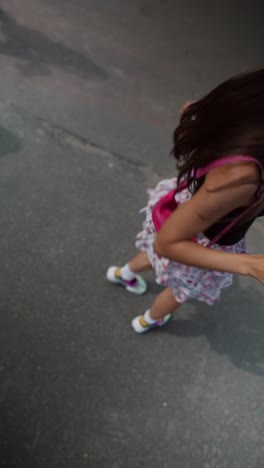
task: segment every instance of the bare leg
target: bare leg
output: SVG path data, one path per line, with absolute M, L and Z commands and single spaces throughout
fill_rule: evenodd
M 144 271 L 150 270 L 153 269 L 153 268 L 149 260 L 148 255 L 144 252 L 140 252 L 131 260 L 129 262 L 129 268 L 130 268 L 132 272 L 138 273 Z
M 165 323 L 169 318 L 170 314 L 174 312 L 180 305 L 173 296 L 173 292 L 171 288 L 167 288 L 159 294 L 152 305 L 150 309 L 146 311 L 144 315 L 139 316 L 135 317 L 132 321 L 132 326 L 134 330 L 138 333 L 144 333 L 154 326 L 160 326 Z M 163 322 L 158 321 L 165 318 Z M 165 315 L 168 316 L 166 320 Z
M 173 292 L 171 288 L 167 288 L 159 294 L 152 305 L 150 309 L 150 317 L 154 320 L 162 319 L 165 316 L 174 312 L 180 305 L 175 299 L 173 295 Z

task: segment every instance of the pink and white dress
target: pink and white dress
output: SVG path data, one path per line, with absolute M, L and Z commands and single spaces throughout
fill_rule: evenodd
M 152 218 L 152 208 L 160 199 L 176 186 L 177 182 L 176 178 L 162 180 L 154 189 L 148 189 L 149 200 L 147 206 L 140 211 L 145 212 L 145 218 L 142 231 L 137 235 L 136 246 L 139 250 L 146 252 L 155 271 L 157 283 L 163 286 L 172 288 L 176 301 L 182 303 L 190 299 L 195 299 L 211 305 L 216 301 L 220 300 L 221 293 L 223 289 L 231 285 L 233 281 L 233 274 L 229 273 L 201 269 L 196 267 L 189 266 L 160 257 L 154 252 L 153 247 L 156 234 Z M 223 246 L 216 244 L 209 247 L 212 249 L 235 253 L 246 253 L 245 237 L 236 244 L 229 246 Z M 188 189 L 185 189 L 175 195 L 176 200 L 178 204 L 182 204 L 189 200 L 192 195 Z M 210 241 L 203 233 L 199 233 L 196 237 L 198 243 L 204 246 L 208 245 Z

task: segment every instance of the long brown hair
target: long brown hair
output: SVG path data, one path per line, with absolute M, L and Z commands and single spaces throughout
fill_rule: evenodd
M 174 132 L 174 145 L 172 152 L 177 161 L 177 167 L 179 171 L 179 180 L 186 176 L 191 183 L 191 171 L 204 166 L 217 158 L 234 154 L 241 154 L 253 156 L 264 166 L 264 68 L 258 70 L 233 77 L 222 83 L 201 99 L 191 104 L 182 114 L 179 125 Z

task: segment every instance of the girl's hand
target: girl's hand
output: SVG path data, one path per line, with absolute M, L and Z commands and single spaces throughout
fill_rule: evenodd
M 249 269 L 248 271 L 248 275 L 251 276 L 257 280 L 261 283 L 264 284 L 264 255 L 262 254 L 260 255 L 249 255 L 248 258 L 248 265 Z

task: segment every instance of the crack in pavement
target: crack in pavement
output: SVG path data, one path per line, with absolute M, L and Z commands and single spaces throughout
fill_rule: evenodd
M 38 127 L 38 131 L 43 133 L 53 140 L 60 144 L 63 144 L 87 153 L 91 153 L 104 158 L 117 160 L 122 163 L 133 167 L 144 173 L 147 176 L 155 179 L 156 180 L 161 177 L 157 171 L 140 161 L 134 161 L 117 152 L 110 150 L 104 146 L 91 141 L 81 135 L 78 134 L 59 125 L 51 123 L 45 119 L 38 117 L 34 118 L 40 123 L 40 127 Z

